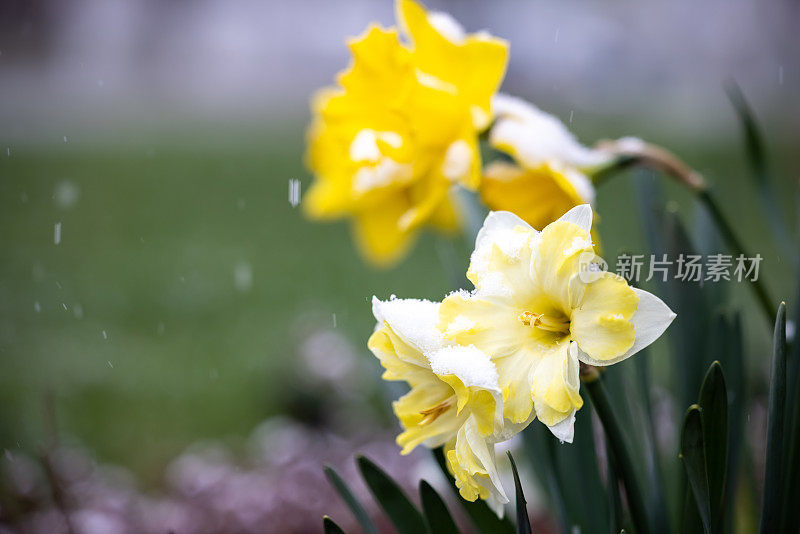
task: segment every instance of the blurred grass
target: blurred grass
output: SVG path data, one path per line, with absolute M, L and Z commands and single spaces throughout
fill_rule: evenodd
M 197 439 L 248 435 L 256 424 L 282 408 L 281 399 L 295 387 L 294 368 L 298 344 L 310 329 L 334 327 L 332 319 L 379 375 L 378 367 L 363 347 L 372 326 L 370 295 L 439 298 L 451 287 L 434 238 L 427 234 L 404 262 L 389 271 L 372 270 L 356 256 L 346 223 L 313 224 L 288 203 L 288 179 L 300 178 L 304 192 L 311 180 L 302 166 L 302 145 L 297 135 L 192 147 L 190 143 L 134 144 L 127 146 L 76 144 L 18 147 L 0 158 L 0 448 L 34 449 L 43 441 L 42 402 L 47 391 L 54 392 L 60 427 L 105 460 L 126 464 L 149 485 L 159 481 L 164 464 Z M 766 236 L 765 225 L 753 204 L 737 147 L 673 147 L 677 152 L 717 184 L 723 205 L 741 226 L 746 243 L 765 257 L 761 270 L 776 299 L 789 297 L 792 277 Z M 600 229 L 609 263 L 622 251 L 649 253 L 644 244 L 629 176 L 613 180 L 599 192 Z M 744 287 L 737 287 L 733 297 L 744 303 L 749 345 L 762 345 L 768 334 Z M 668 184 L 665 196 L 678 202 L 685 218 L 692 219 L 692 207 L 684 190 Z M 59 205 L 57 190 L 71 183 L 80 194 L 73 207 Z M 666 352 L 660 343 L 654 347 L 654 376 L 667 369 Z M 252 288 L 237 289 L 236 270 L 252 271 Z M 61 243 L 54 244 L 54 224 L 61 222 Z M 466 268 L 466 250 L 459 244 L 457 251 Z M 784 193 L 794 190 L 789 180 L 780 184 Z
M 346 224 L 309 224 L 288 201 L 288 179 L 301 178 L 304 189 L 309 182 L 300 162 L 302 146 L 273 144 L 266 148 L 195 150 L 181 149 L 17 150 L 0 159 L 0 383 L 0 447 L 33 449 L 43 439 L 42 404 L 47 389 L 55 394 L 60 426 L 95 450 L 101 458 L 121 462 L 154 481 L 164 463 L 195 439 L 248 434 L 259 421 L 276 411 L 280 395 L 292 386 L 292 366 L 301 336 L 314 328 L 332 328 L 334 312 L 337 326 L 361 347 L 372 327 L 370 295 L 388 296 L 388 292 L 434 298 L 448 285 L 429 237 L 406 263 L 391 272 L 372 271 L 356 257 Z M 74 207 L 59 208 L 55 191 L 67 181 L 81 193 Z M 252 289 L 236 290 L 235 270 L 252 271 Z M 61 243 L 54 244 L 54 224 L 61 222 Z

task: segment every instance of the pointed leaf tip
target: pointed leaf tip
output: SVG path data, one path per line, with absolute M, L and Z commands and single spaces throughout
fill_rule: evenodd
M 366 534 L 378 534 L 378 531 L 370 519 L 364 508 L 354 495 L 347 484 L 335 470 L 332 466 L 327 464 L 322 467 L 326 477 L 337 492 L 340 495 L 356 518 L 359 524 Z
M 397 483 L 372 461 L 362 455 L 357 455 L 356 461 L 363 478 L 376 500 L 395 526 L 399 534 L 417 534 L 421 532 L 426 532 L 426 523 L 421 513 L 411 502 Z
M 702 409 L 698 404 L 692 404 L 687 411 L 684 420 L 681 438 L 681 459 L 687 474 L 691 491 L 694 497 L 694 501 L 706 532 L 709 532 L 710 524 L 710 507 L 709 488 L 705 457 L 705 449 L 703 436 Z
M 456 525 L 444 501 L 432 486 L 426 480 L 421 480 L 419 489 L 424 515 L 428 525 L 430 532 L 437 534 L 458 534 L 459 530 Z
M 337 524 L 327 515 L 323 517 L 323 524 L 324 534 L 345 534 L 344 530 Z
M 526 501 L 523 492 L 516 464 L 510 450 L 506 452 L 511 464 L 514 480 L 516 492 L 517 534 L 531 534 L 532 532 L 530 521 L 526 506 Z

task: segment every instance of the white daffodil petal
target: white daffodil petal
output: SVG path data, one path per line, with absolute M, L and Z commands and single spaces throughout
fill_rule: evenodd
M 443 346 L 443 337 L 436 327 L 438 322 L 438 316 L 440 303 L 417 299 L 402 299 L 392 298 L 384 302 L 373 295 L 373 314 L 378 322 L 386 322 L 398 336 L 406 342 L 424 353 L 437 350 Z
M 507 256 L 517 256 L 530 237 L 539 234 L 530 225 L 511 212 L 501 211 L 490 212 L 477 236 L 475 248 L 470 259 L 470 273 L 484 273 L 487 269 L 494 246 L 498 246 Z M 516 227 L 522 227 L 529 232 L 515 232 Z
M 611 158 L 609 154 L 583 146 L 569 129 L 556 117 L 519 98 L 497 93 L 492 100 L 492 107 L 497 119 L 490 133 L 490 141 L 493 146 L 509 152 L 526 167 L 535 168 L 548 161 L 561 161 L 571 166 L 590 167 L 606 162 Z
M 556 222 L 561 221 L 574 223 L 583 229 L 588 233 L 590 233 L 592 224 L 593 214 L 590 204 L 581 204 L 583 205 L 575 206 L 559 218 Z
M 624 360 L 646 347 L 659 338 L 674 319 L 676 315 L 665 303 L 651 293 L 636 288 L 632 288 L 639 298 L 637 310 L 630 321 L 634 324 L 635 340 L 633 346 L 623 354 L 616 358 L 604 361 L 597 361 L 584 352 L 579 350 L 579 360 L 590 365 L 601 366 L 610 365 Z
M 497 370 L 494 364 L 485 353 L 473 346 L 467 346 L 456 345 L 442 348 L 427 355 L 434 373 L 441 376 L 448 375 L 455 375 L 465 387 L 476 387 L 493 391 L 499 392 Z
M 552 426 L 548 426 L 549 429 L 554 436 L 558 438 L 561 442 L 572 443 L 574 436 L 574 427 L 576 410 L 572 410 L 569 416 L 562 421 Z
M 464 435 L 470 448 L 475 456 L 479 460 L 489 476 L 492 486 L 488 488 L 491 494 L 495 495 L 499 502 L 508 503 L 509 501 L 501 482 L 499 474 L 496 467 L 494 449 L 494 444 L 489 444 L 480 434 L 477 430 L 476 425 L 470 420 L 465 425 L 463 429 Z

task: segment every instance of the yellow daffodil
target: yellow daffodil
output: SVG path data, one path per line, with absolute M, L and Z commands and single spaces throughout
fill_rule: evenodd
M 496 95 L 492 105 L 497 119 L 490 133 L 490 144 L 513 157 L 515 163 L 496 161 L 486 167 L 480 189 L 481 196 L 490 209 L 513 212 L 536 229 L 541 229 L 574 206 L 594 203 L 595 191 L 584 171 L 608 163 L 612 156 L 600 150 L 590 149 L 581 145 L 570 131 L 555 117 L 520 99 L 504 95 Z
M 396 30 L 371 26 L 364 34 L 349 43 L 353 58 L 351 66 L 338 76 L 338 87 L 323 89 L 312 102 L 313 120 L 309 133 L 308 162 L 316 177 L 303 202 L 306 214 L 316 219 L 352 217 L 356 240 L 362 253 L 375 264 L 390 264 L 403 256 L 423 224 L 451 231 L 459 226 L 459 215 L 450 193 L 455 184 L 476 190 L 481 176 L 477 134 L 489 124 L 490 98 L 502 80 L 507 58 L 507 45 L 502 41 L 483 35 L 465 35 L 458 25 L 444 15 L 430 14 L 412 0 L 398 1 L 398 16 L 412 43 L 405 45 Z
M 468 500 L 485 499 L 499 514 L 508 499 L 500 482 L 495 463 L 494 442 L 508 439 L 507 432 L 517 430 L 512 426 L 504 428 L 502 400 L 496 367 L 487 356 L 477 348 L 448 343 L 436 328 L 440 303 L 411 299 L 393 299 L 383 302 L 374 297 L 372 310 L 379 324 L 368 342 L 369 349 L 379 358 L 385 370 L 383 379 L 407 381 L 411 390 L 392 405 L 404 431 L 396 439 L 405 455 L 421 443 L 429 447 L 443 446 L 447 464 L 463 497 Z
M 629 287 L 624 279 L 614 274 L 598 270 L 591 235 L 592 210 L 587 204 L 574 208 L 539 232 L 518 217 L 508 212 L 492 212 L 487 218 L 477 238 L 467 277 L 476 286 L 473 292 L 460 291 L 445 298 L 439 309 L 439 328 L 448 342 L 475 347 L 489 356 L 496 365 L 503 395 L 504 417 L 512 423 L 522 423 L 535 415 L 561 440 L 571 442 L 575 413 L 583 404 L 579 391 L 579 362 L 599 366 L 609 365 L 624 360 L 651 343 L 663 333 L 675 316 L 663 302 L 648 292 Z

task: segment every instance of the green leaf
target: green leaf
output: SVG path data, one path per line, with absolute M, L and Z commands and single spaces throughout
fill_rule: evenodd
M 774 176 L 769 166 L 762 135 L 754 115 L 739 86 L 731 80 L 726 86 L 726 93 L 738 116 L 744 133 L 747 161 L 750 167 L 752 177 L 757 190 L 762 209 L 772 230 L 772 235 L 776 237 L 779 245 L 785 254 L 796 260 L 796 251 L 792 245 L 793 241 L 790 237 L 787 224 L 782 215 L 782 210 L 774 186 Z
M 531 534 L 532 532 L 530 521 L 526 506 L 526 502 L 519 477 L 516 464 L 510 451 L 506 451 L 511 464 L 514 480 L 516 492 L 517 529 L 516 530 L 517 534 Z
M 363 456 L 357 456 L 357 463 L 360 471 L 366 483 L 376 500 L 392 522 L 400 534 L 418 534 L 426 532 L 426 524 L 421 514 L 404 493 L 394 480 L 369 459 Z
M 462 507 L 479 531 L 485 533 L 491 533 L 510 534 L 514 532 L 514 527 L 511 522 L 507 517 L 499 518 L 488 506 L 483 500 L 479 499 L 473 502 L 467 501 L 461 497 L 455 484 L 453 477 L 449 472 L 446 465 L 446 461 L 441 447 L 433 450 L 436 461 L 462 506 Z
M 344 530 L 335 523 L 328 515 L 323 517 L 323 526 L 325 534 L 345 534 Z
M 698 405 L 694 404 L 687 410 L 684 421 L 681 439 L 681 459 L 684 465 L 697 508 L 702 521 L 705 532 L 710 532 L 710 510 L 708 476 L 707 476 L 703 435 L 702 409 Z
M 443 500 L 432 486 L 426 480 L 420 480 L 420 496 L 425 518 L 429 527 L 430 532 L 438 534 L 458 534 L 459 530 L 454 521 Z
M 668 534 L 670 530 L 670 520 L 664 488 L 664 481 L 661 470 L 661 462 L 656 440 L 656 436 L 654 423 L 655 419 L 652 408 L 650 396 L 651 391 L 650 366 L 650 353 L 646 348 L 638 354 L 633 363 L 636 374 L 635 388 L 637 395 L 634 401 L 640 408 L 643 413 L 641 418 L 643 434 L 643 448 L 646 454 L 647 479 L 649 488 L 649 508 L 652 512 L 655 534 Z
M 768 425 L 766 460 L 762 512 L 759 531 L 763 534 L 778 532 L 781 526 L 780 512 L 783 501 L 783 434 L 785 426 L 785 420 L 784 416 L 786 392 L 786 352 L 785 303 L 782 302 L 779 307 L 775 324 L 769 400 Z
M 787 370 L 786 427 L 784 445 L 787 454 L 786 458 L 785 481 L 782 526 L 784 532 L 800 532 L 800 517 L 792 501 L 793 496 L 800 495 L 800 341 L 796 337 L 791 348 Z M 800 325 L 800 296 L 796 301 L 798 305 L 795 314 L 795 324 Z M 800 292 L 800 284 L 798 284 L 798 292 Z
M 566 508 L 567 522 L 571 531 L 578 527 L 583 534 L 607 534 L 608 526 L 596 518 L 608 516 L 603 484 L 600 474 L 600 470 L 595 449 L 592 422 L 593 408 L 589 405 L 585 405 L 577 416 L 574 425 L 574 439 L 572 444 L 563 444 L 542 425 L 537 424 L 533 431 L 546 435 L 549 456 L 553 458 L 553 465 L 562 488 L 570 488 L 562 497 Z
M 565 483 L 562 479 L 558 460 L 559 454 L 557 440 L 549 431 L 541 429 L 540 425 L 531 424 L 522 432 L 523 442 L 529 460 L 537 477 L 543 485 L 548 498 L 551 512 L 559 522 L 562 531 L 567 532 L 571 530 L 571 518 L 567 510 L 564 487 Z
M 644 495 L 640 490 L 640 486 L 625 435 L 610 401 L 601 376 L 595 379 L 584 382 L 587 391 L 601 423 L 617 468 L 620 478 L 623 482 L 632 522 L 638 534 L 648 534 L 651 530 L 650 519 L 644 501 Z
M 708 484 L 710 514 L 709 519 L 711 532 L 717 532 L 721 530 L 723 523 L 723 511 L 728 464 L 728 406 L 727 391 L 721 365 L 715 361 L 709 368 L 700 391 L 698 404 L 701 408 L 704 454 Z
M 329 481 L 345 502 L 352 512 L 366 534 L 378 534 L 378 531 L 363 508 L 345 482 L 331 466 L 325 465 L 323 469 L 326 476 Z
M 622 502 L 619 490 L 620 486 L 620 482 L 616 465 L 610 449 L 610 445 L 606 439 L 606 443 L 608 474 L 608 485 L 607 492 L 609 500 L 609 521 L 611 532 L 619 532 L 623 529 L 624 521 L 624 516 L 622 506 Z

